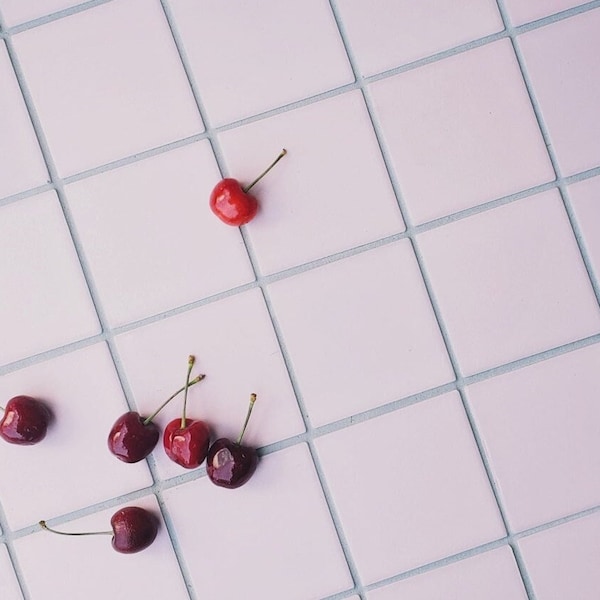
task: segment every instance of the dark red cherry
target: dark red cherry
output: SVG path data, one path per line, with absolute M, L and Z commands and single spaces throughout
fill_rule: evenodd
M 0 436 L 9 443 L 23 445 L 32 445 L 38 443 L 46 436 L 48 425 L 52 417 L 50 410 L 44 403 L 32 397 L 21 395 L 12 398 L 7 402 L 2 419 L 0 421 Z
M 125 463 L 136 463 L 147 457 L 155 447 L 160 437 L 160 432 L 158 426 L 152 422 L 154 418 L 172 399 L 185 390 L 184 386 L 172 395 L 150 416 L 144 418 L 134 411 L 126 412 L 116 420 L 109 433 L 107 441 L 110 452 Z M 192 385 L 204 379 L 205 375 L 200 375 L 188 383 Z
M 209 201 L 209 205 L 213 213 L 226 224 L 238 227 L 247 223 L 254 218 L 258 210 L 258 201 L 254 196 L 248 193 L 250 189 L 272 169 L 287 152 L 284 148 L 279 155 L 271 165 L 249 185 L 243 187 L 238 180 L 231 178 L 222 179 L 214 188 L 211 193 Z
M 228 488 L 237 488 L 246 483 L 254 473 L 258 464 L 258 456 L 255 449 L 241 444 L 256 398 L 256 394 L 251 394 L 250 404 L 242 430 L 239 437 L 235 442 L 226 438 L 221 438 L 215 441 L 210 448 L 207 457 L 207 474 L 210 480 L 217 486 Z
M 153 542 L 157 535 L 159 522 L 154 514 L 140 507 L 126 507 L 117 511 L 111 518 L 112 531 L 78 532 L 64 532 L 48 527 L 45 521 L 40 521 L 39 524 L 43 529 L 56 534 L 68 536 L 112 535 L 112 546 L 118 552 L 126 554 L 136 553 L 148 547 Z
M 111 452 L 118 458 L 124 462 L 131 463 L 135 463 L 140 461 L 147 457 L 152 451 L 158 442 L 160 435 L 159 427 L 153 421 L 148 421 L 142 417 L 137 412 L 131 411 L 120 416 L 115 422 L 108 436 L 108 445 Z
M 158 529 L 158 520 L 154 514 L 140 507 L 125 507 L 116 512 L 111 519 L 111 524 L 114 534 L 112 540 L 112 546 L 118 552 L 128 554 L 139 552 L 151 545 L 157 535 Z

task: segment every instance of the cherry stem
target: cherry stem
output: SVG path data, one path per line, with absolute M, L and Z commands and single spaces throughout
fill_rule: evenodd
M 243 190 L 246 193 L 272 169 L 287 153 L 287 149 L 282 149 L 281 153 L 278 156 L 268 168 L 264 171 L 250 184 L 244 187 Z
M 64 532 L 53 529 L 48 526 L 44 520 L 40 520 L 39 525 L 45 530 L 56 534 L 68 536 L 76 536 L 99 535 L 114 535 L 114 531 L 107 531 L 85 532 Z
M 241 445 L 241 442 L 246 430 L 252 411 L 255 402 L 257 398 L 256 394 L 252 393 L 250 397 L 250 402 L 248 410 L 245 421 L 242 428 L 241 432 L 236 442 L 237 445 Z
M 185 387 L 182 387 L 169 397 L 153 414 L 148 417 L 143 421 L 143 425 L 148 425 L 165 406 L 178 395 L 185 390 Z M 189 386 L 193 385 L 199 382 L 205 378 L 204 374 L 198 376 L 189 382 Z
M 190 377 L 191 371 L 195 362 L 195 357 L 191 355 L 188 358 L 188 366 L 186 378 L 186 383 L 184 387 L 184 396 L 183 409 L 181 423 L 180 428 L 184 429 L 186 425 L 186 411 L 188 392 L 189 387 L 190 383 Z

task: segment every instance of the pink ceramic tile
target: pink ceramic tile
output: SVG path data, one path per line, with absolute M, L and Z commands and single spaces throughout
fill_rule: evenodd
M 255 188 L 262 209 L 247 229 L 262 273 L 271 273 L 384 237 L 405 229 L 361 93 L 352 92 L 223 133 L 220 137 L 229 173 L 244 182 L 250 183 L 275 157 L 282 146 L 288 150 L 288 155 Z
M 453 380 L 454 375 L 409 242 L 404 240 L 305 273 L 270 285 L 268 290 L 312 425 L 318 426 Z
M 469 0 L 458 3 L 452 0 L 422 0 L 416 3 L 406 0 L 391 2 L 384 0 L 365 2 L 358 0 L 338 0 L 337 5 L 352 48 L 362 75 L 370 75 L 402 65 L 504 29 L 496 3 L 492 0 Z
M 583 242 L 587 250 L 590 261 L 597 277 L 600 279 L 600 176 L 573 185 L 569 187 L 569 192 L 571 201 L 575 215 L 583 236 Z
M 275 335 L 260 291 L 253 290 L 118 336 L 117 344 L 138 408 L 148 415 L 165 399 L 185 383 L 188 354 L 195 355 L 197 362 L 193 372 L 206 374 L 206 379 L 190 390 L 188 400 L 188 417 L 204 419 L 211 424 L 215 438 L 225 436 L 236 438 L 242 426 L 251 393 L 257 393 L 258 399 L 245 438 L 249 444 L 260 446 L 304 432 L 304 427 Z M 163 477 L 181 474 L 183 469 L 168 459 L 162 451 L 154 451 L 159 470 Z M 156 418 L 162 427 L 182 414 L 182 399 L 175 401 Z
M 585 0 L 504 0 L 507 12 L 512 24 L 519 25 L 545 17 L 586 3 Z
M 371 93 L 383 133 L 411 219 L 416 223 L 421 223 L 552 180 L 554 175 L 510 42 L 502 40 L 378 82 L 371 86 Z
M 46 437 L 39 444 L 25 447 L 2 443 L 0 450 L 4 473 L 0 480 L 0 495 L 10 526 L 15 529 L 35 523 L 41 519 L 53 517 L 153 484 L 145 463 L 132 465 L 120 462 L 108 451 L 106 439 L 114 420 L 127 409 L 109 352 L 104 345 L 100 344 L 5 375 L 0 381 L 0 404 L 4 405 L 9 398 L 22 394 L 33 396 L 47 402 L 55 417 Z
M 437 600 L 443 598 L 449 600 L 527 600 L 527 595 L 511 550 L 507 546 L 472 557 L 398 582 L 375 590 L 367 595 L 368 600 Z
M 99 333 L 99 325 L 62 212 L 55 194 L 50 192 L 15 202 L 0 208 L 0 266 L 0 328 L 5 341 L 0 348 L 0 365 Z
M 600 480 L 597 475 L 600 469 L 600 345 L 595 345 L 468 387 L 468 398 L 495 477 L 506 508 L 507 517 L 513 530 L 520 531 L 600 504 Z
M 198 598 L 284 598 L 288 600 L 305 600 L 322 598 L 352 587 L 352 581 L 306 445 L 298 445 L 263 458 L 251 480 L 238 490 L 229 490 L 216 487 L 206 478 L 166 491 L 164 495 Z
M 0 42 L 0 80 L 2 84 L 0 88 L 0 130 L 2 134 L 0 138 L 0 160 L 2 167 L 0 182 L 0 198 L 27 189 L 46 183 L 49 179 L 34 131 L 31 125 L 25 104 L 12 67 L 4 42 Z
M 0 0 L 0 10 L 3 20 L 4 25 L 9 27 L 35 19 L 46 15 L 84 3 L 84 0 Z
M 319 456 L 352 553 L 363 582 L 368 584 L 502 537 L 505 531 L 459 396 L 453 392 L 339 431 L 316 440 Z
M 220 125 L 277 107 L 352 82 L 353 76 L 329 3 L 319 0 L 305 0 L 300 3 L 282 3 L 275 0 L 241 3 L 232 12 L 229 6 L 217 0 L 171 0 L 172 10 L 203 102 L 212 125 Z
M 522 539 L 519 543 L 528 573 L 530 577 L 537 600 L 562 600 L 566 599 L 589 600 L 597 600 L 600 587 L 600 573 L 598 566 L 600 559 L 600 515 L 598 513 L 576 520 Z
M 6 548 L 4 544 L 0 544 L 0 598 L 11 600 L 22 600 L 23 597 L 20 590 L 13 567 Z
M 43 530 L 15 541 L 18 559 L 26 580 L 31 600 L 52 600 L 62 598 L 85 598 L 89 600 L 123 599 L 134 598 L 188 600 L 188 594 L 162 520 L 157 537 L 151 546 L 136 554 L 126 555 L 115 552 L 112 548 L 109 536 L 68 537 L 51 534 Z M 63 531 L 110 531 L 110 518 L 122 506 L 116 506 L 110 509 L 63 524 L 48 523 Z M 126 504 L 126 506 L 138 506 L 151 511 L 160 519 L 160 512 L 154 497 L 145 497 Z
M 553 190 L 488 211 L 425 233 L 417 238 L 428 274 L 462 371 L 468 375 L 597 333 L 600 329 L 600 312 L 565 211 L 557 191 Z
M 119 325 L 182 305 L 253 280 L 254 275 L 238 229 L 224 226 L 209 210 L 208 199 L 213 186 L 220 178 L 209 144 L 203 141 L 112 171 L 67 186 L 67 195 L 78 233 L 104 308 L 111 325 Z
M 569 175 L 600 165 L 600 121 L 597 117 L 597 107 L 600 102 L 600 63 L 597 43 L 600 26 L 600 8 L 518 36 L 518 41 L 523 53 L 526 68 L 532 83 L 534 94 L 539 103 L 542 117 L 548 129 L 551 143 L 555 151 L 562 175 Z
M 202 124 L 159 0 L 116 0 L 75 15 L 61 19 L 14 36 L 14 43 L 51 151 L 61 175 L 66 176 L 128 155 L 191 135 L 202 130 Z

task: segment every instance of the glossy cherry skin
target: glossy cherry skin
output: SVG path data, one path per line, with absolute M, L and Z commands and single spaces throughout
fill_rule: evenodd
M 155 540 L 158 530 L 158 520 L 154 515 L 146 510 L 139 507 L 125 507 L 114 514 L 111 519 L 111 526 L 113 530 L 112 546 L 118 552 L 127 554 L 136 553 L 148 547 Z
M 207 474 L 209 478 L 215 485 L 231 489 L 240 487 L 250 479 L 256 469 L 258 462 L 258 456 L 255 449 L 238 444 L 226 438 L 220 438 L 213 443 L 209 450 L 207 457 Z
M 225 178 L 218 183 L 213 190 L 210 197 L 210 207 L 214 214 L 227 224 L 234 226 L 240 226 L 247 223 L 254 218 L 258 210 L 258 203 L 256 198 L 243 190 L 240 183 L 235 179 L 229 178 Z
M 185 428 L 181 428 L 181 419 L 179 418 L 172 421 L 166 426 L 163 436 L 163 444 L 165 451 L 169 458 L 181 466 L 188 469 L 196 468 L 203 462 L 207 455 L 210 441 L 210 430 L 208 426 L 204 421 L 191 419 L 187 418 Z
M 160 437 L 160 433 L 158 428 L 152 421 L 144 425 L 144 417 L 141 417 L 138 412 L 131 411 L 124 414 L 118 418 L 111 429 L 108 438 L 108 446 L 110 451 L 118 458 L 124 462 L 129 463 L 135 463 L 140 461 L 147 457 L 152 451 L 156 445 Z
M 46 436 L 48 424 L 51 420 L 52 415 L 48 407 L 40 401 L 28 396 L 22 395 L 12 398 L 7 402 L 3 416 L 0 422 L 0 436 L 7 442 L 20 445 L 32 445 L 38 443 Z

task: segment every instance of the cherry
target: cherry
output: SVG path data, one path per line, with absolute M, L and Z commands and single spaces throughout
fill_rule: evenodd
M 241 444 L 256 398 L 256 394 L 251 394 L 249 407 L 243 427 L 238 439 L 234 442 L 226 438 L 220 438 L 213 443 L 209 450 L 207 458 L 207 474 L 210 480 L 217 486 L 233 489 L 241 486 L 248 481 L 253 474 L 258 464 L 258 456 L 255 449 Z
M 284 148 L 273 163 L 249 185 L 242 187 L 238 180 L 231 178 L 222 179 L 215 187 L 210 196 L 210 207 L 214 214 L 227 224 L 234 226 L 240 226 L 245 224 L 252 220 L 258 211 L 258 201 L 254 196 L 248 193 L 250 189 L 272 169 L 287 153 Z
M 49 409 L 43 402 L 28 396 L 20 395 L 9 399 L 4 410 L 4 414 L 0 422 L 0 436 L 9 443 L 21 445 L 32 445 L 41 441 L 46 436 L 48 424 L 53 417 Z
M 186 418 L 187 399 L 190 373 L 195 361 L 194 357 L 190 356 L 188 360 L 188 366 L 185 389 L 182 417 L 171 421 L 166 427 L 163 436 L 163 443 L 166 454 L 172 460 L 184 468 L 192 469 L 198 467 L 205 459 L 208 451 L 210 439 L 210 431 L 208 425 L 203 421 Z
M 50 532 L 61 535 L 74 536 L 99 535 L 112 535 L 112 546 L 118 552 L 126 554 L 136 553 L 148 547 L 156 538 L 158 530 L 158 520 L 154 514 L 140 507 L 131 506 L 120 509 L 111 518 L 112 531 L 84 532 L 64 532 L 55 530 L 47 526 L 46 522 L 42 520 L 38 523 L 42 528 Z
M 110 431 L 108 438 L 108 446 L 110 451 L 119 459 L 127 463 L 136 463 L 147 457 L 155 447 L 160 437 L 158 426 L 153 421 L 154 417 L 174 398 L 186 389 L 185 387 L 180 389 L 172 395 L 150 416 L 145 418 L 135 411 L 129 411 L 120 416 L 115 422 Z M 205 375 L 200 375 L 188 383 L 192 385 L 204 379 Z

